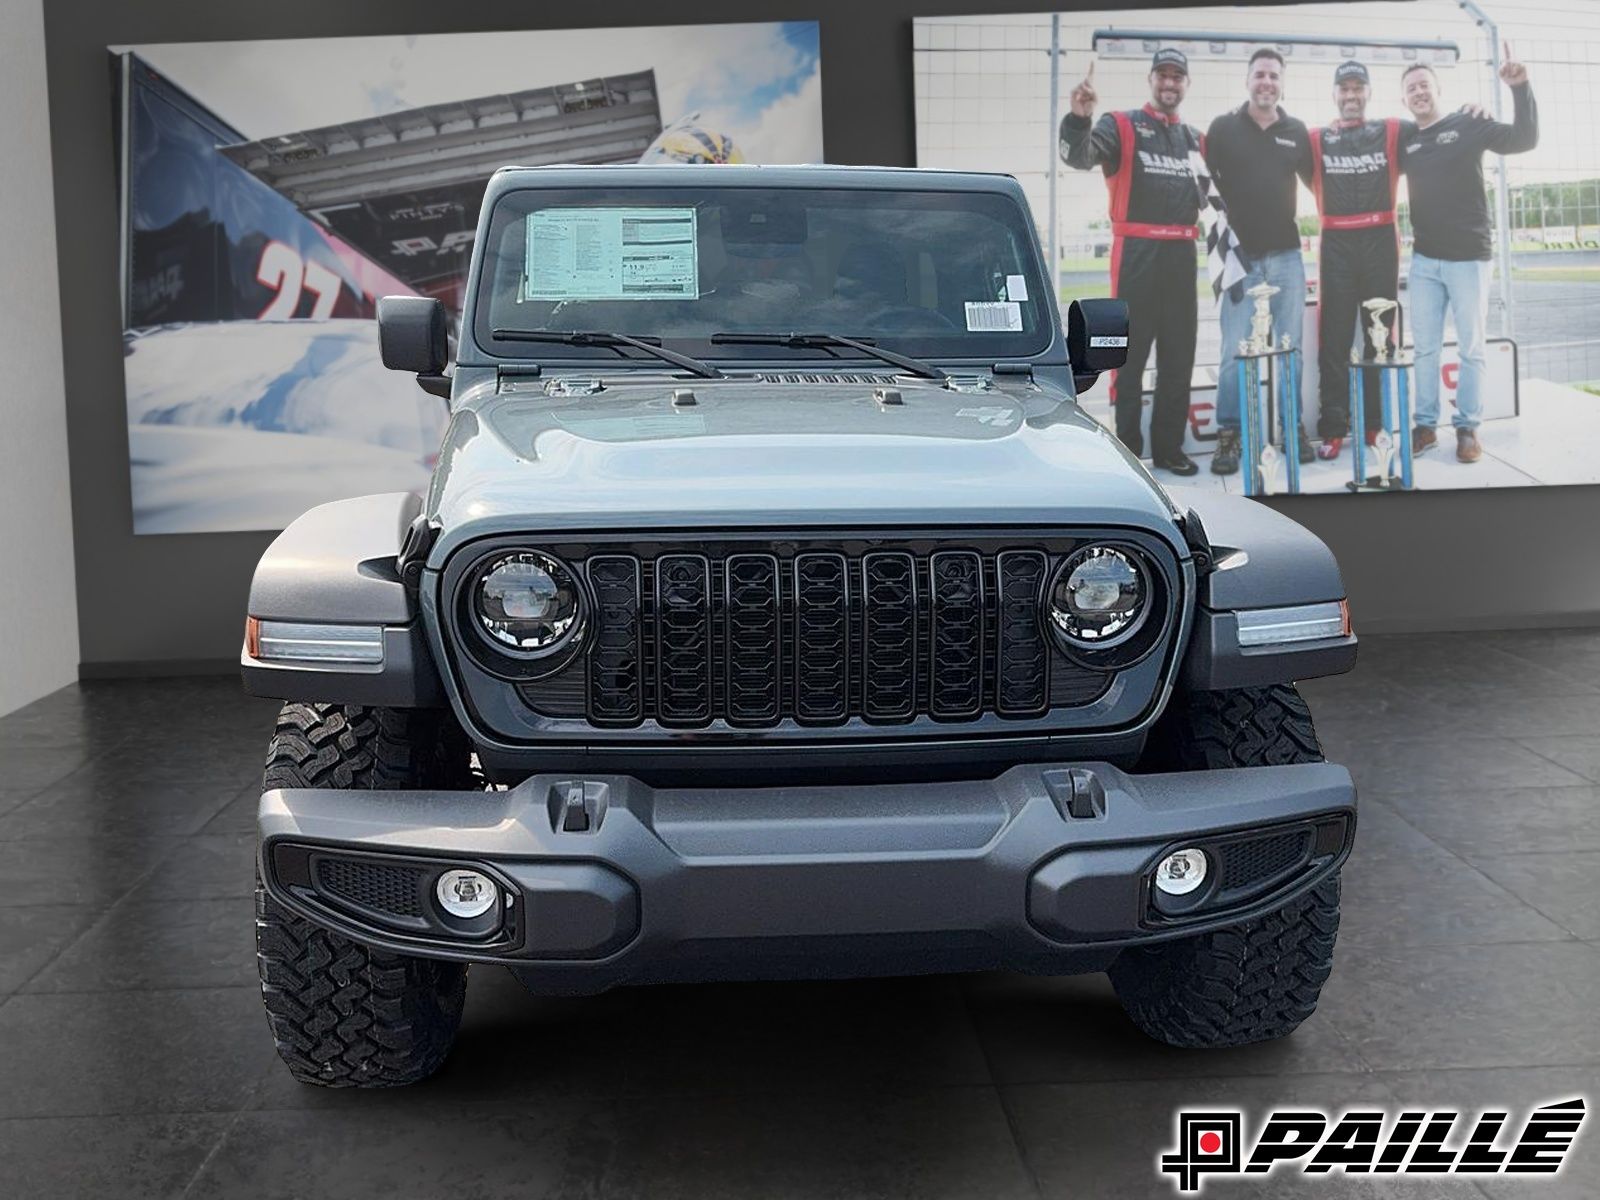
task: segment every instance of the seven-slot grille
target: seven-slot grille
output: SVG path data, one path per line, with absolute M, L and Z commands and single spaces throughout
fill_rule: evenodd
M 772 727 L 787 719 L 803 725 L 837 725 L 852 718 L 889 725 L 927 715 L 942 721 L 972 720 L 990 712 L 1009 717 L 1039 717 L 1053 704 L 1087 703 L 1104 690 L 1106 675 L 1074 667 L 1052 654 L 1039 620 L 1039 600 L 1051 564 L 1043 551 L 866 549 L 858 552 L 800 546 L 783 555 L 751 549 L 708 554 L 672 546 L 652 556 L 598 551 L 582 563 L 595 602 L 587 661 L 583 715 L 598 726 L 630 726 L 652 719 L 665 727 L 702 728 L 717 719 L 746 729 Z

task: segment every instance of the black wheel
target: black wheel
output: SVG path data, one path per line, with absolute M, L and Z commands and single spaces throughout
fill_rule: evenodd
M 285 910 L 256 881 L 257 956 L 263 999 L 278 1053 L 298 1081 L 329 1087 L 388 1087 L 418 1082 L 435 1072 L 446 1058 L 460 1021 L 465 996 L 466 966 L 372 950 Z M 282 708 L 267 757 L 263 789 L 308 787 L 374 789 L 472 786 L 466 742 L 447 713 L 293 703 Z
M 1321 988 L 1330 975 L 1339 921 L 1340 878 L 1336 872 L 1296 901 L 1260 919 L 1189 938 L 1123 952 L 1108 972 L 1121 1004 L 1133 1023 L 1153 1039 L 1180 1047 L 1226 1047 L 1288 1036 L 1315 1011 Z M 1323 761 L 1309 710 L 1291 684 L 1259 688 L 1179 694 L 1153 735 L 1147 762 L 1159 770 L 1199 770 Z

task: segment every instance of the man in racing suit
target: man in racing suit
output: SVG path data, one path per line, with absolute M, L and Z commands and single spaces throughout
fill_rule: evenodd
M 1109 187 L 1112 228 L 1111 282 L 1114 295 L 1129 305 L 1130 332 L 1126 363 L 1112 378 L 1112 396 L 1118 438 L 1135 453 L 1142 453 L 1141 417 L 1143 372 L 1154 344 L 1156 359 L 1156 381 L 1151 423 L 1151 449 L 1153 466 L 1186 477 L 1199 470 L 1183 451 L 1197 332 L 1197 230 L 1199 190 L 1189 159 L 1191 150 L 1204 150 L 1202 136 L 1177 115 L 1189 83 L 1186 56 L 1174 48 L 1156 52 L 1149 75 L 1151 101 L 1141 109 L 1106 114 L 1094 121 L 1093 67 L 1071 95 L 1071 109 L 1059 127 L 1059 151 L 1067 165 L 1084 171 L 1099 166 Z
M 1350 356 L 1357 330 L 1366 328 L 1367 316 L 1361 305 L 1371 298 L 1398 298 L 1399 244 L 1395 207 L 1400 174 L 1399 147 L 1403 134 L 1415 125 L 1395 118 L 1367 121 L 1365 113 L 1371 93 L 1369 73 L 1362 63 L 1347 60 L 1335 70 L 1335 96 L 1340 119 L 1324 128 L 1311 130 L 1312 188 L 1321 221 L 1318 321 L 1319 339 L 1319 459 L 1337 458 L 1350 427 Z M 1381 411 L 1381 385 L 1376 368 L 1364 371 L 1365 425 L 1371 438 L 1379 426 Z M 1376 350 L 1363 333 L 1364 358 L 1372 358 Z M 1394 311 L 1384 318 L 1392 330 Z

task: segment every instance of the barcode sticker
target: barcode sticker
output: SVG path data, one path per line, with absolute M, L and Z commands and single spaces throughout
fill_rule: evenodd
M 965 302 L 966 327 L 968 331 L 998 332 L 1020 332 L 1022 328 L 1020 304 L 1014 301 L 995 302 Z

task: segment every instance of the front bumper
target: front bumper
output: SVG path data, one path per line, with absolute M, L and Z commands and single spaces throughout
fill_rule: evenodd
M 1323 763 L 1143 776 L 1093 764 L 1019 766 L 987 781 L 759 789 L 653 789 L 626 775 L 536 776 L 505 792 L 276 790 L 263 794 L 259 811 L 261 877 L 283 906 L 358 941 L 405 953 L 461 960 L 506 962 L 547 991 L 589 992 L 628 982 L 1010 968 L 1064 973 L 1104 968 L 1120 949 L 1252 919 L 1291 901 L 1336 869 L 1349 853 L 1356 817 L 1355 790 L 1345 768 Z M 444 869 L 477 868 L 498 881 L 503 903 L 470 928 L 450 924 L 433 900 L 433 884 Z M 1199 891 L 1178 901 L 1159 897 L 1151 880 L 1159 859 L 1183 845 L 1206 849 L 1211 871 Z

